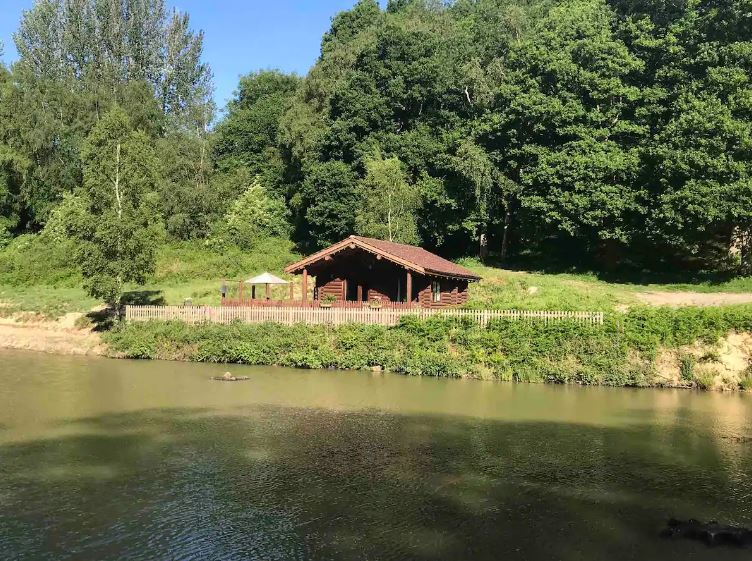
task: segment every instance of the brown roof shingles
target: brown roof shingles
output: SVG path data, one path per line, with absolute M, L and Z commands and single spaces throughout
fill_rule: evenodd
M 366 237 L 352 235 L 347 238 L 286 267 L 284 272 L 291 273 L 296 273 L 306 267 L 350 245 L 356 245 L 367 251 L 379 254 L 403 266 L 431 275 L 459 278 L 470 280 L 480 280 L 479 276 L 467 269 L 419 247 Z
M 467 269 L 420 247 L 360 236 L 350 236 L 365 244 L 422 268 L 428 273 L 433 273 L 442 276 L 466 278 L 472 280 L 480 280 L 479 276 Z

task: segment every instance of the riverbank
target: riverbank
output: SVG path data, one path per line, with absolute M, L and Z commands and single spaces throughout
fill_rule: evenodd
M 433 318 L 421 321 L 407 318 L 397 327 L 349 325 L 332 328 L 319 326 L 245 325 L 188 325 L 178 322 L 155 322 L 121 325 L 102 336 L 110 354 L 115 357 L 314 368 L 385 370 L 409 375 L 472 378 L 522 382 L 644 387 L 693 387 L 703 389 L 744 390 L 752 388 L 752 308 L 742 306 L 713 309 L 642 309 L 619 315 L 610 314 L 603 326 L 581 325 L 569 322 L 552 323 L 499 320 L 482 329 L 468 320 Z
M 646 309 L 618 315 L 610 314 L 604 326 L 588 326 L 565 322 L 547 325 L 543 322 L 497 321 L 485 329 L 463 320 L 432 319 L 423 321 L 408 320 L 396 327 L 349 325 L 339 327 L 263 325 L 189 325 L 178 322 L 155 322 L 119 325 L 109 331 L 97 333 L 83 314 L 70 313 L 55 321 L 30 316 L 0 319 L 0 347 L 70 355 L 97 355 L 125 358 L 280 366 L 315 369 L 320 368 L 387 371 L 420 376 L 453 377 L 525 382 L 644 387 L 679 387 L 722 390 L 752 389 L 752 308 L 744 306 L 713 309 Z
M 91 327 L 76 327 L 76 321 L 84 314 L 72 313 L 63 316 L 57 320 L 52 321 L 39 316 L 18 318 L 0 318 L 0 348 L 28 350 L 65 355 L 107 355 L 107 350 L 99 334 L 93 331 Z

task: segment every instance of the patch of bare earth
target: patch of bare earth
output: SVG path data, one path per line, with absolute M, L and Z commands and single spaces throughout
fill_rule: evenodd
M 752 293 L 711 293 L 689 292 L 642 292 L 634 294 L 642 302 L 650 305 L 661 306 L 672 306 L 676 307 L 687 306 L 719 306 L 737 304 L 752 303 Z
M 731 390 L 738 389 L 740 383 L 752 363 L 752 333 L 730 333 L 715 346 L 698 343 L 683 347 L 677 351 L 665 349 L 659 353 L 655 364 L 658 376 L 668 385 L 690 387 L 694 384 L 691 380 L 682 380 L 680 354 L 693 356 L 696 364 L 693 368 L 696 374 L 707 379 L 709 389 Z
M 85 314 L 79 313 L 72 313 L 66 314 L 57 320 L 49 320 L 34 313 L 20 313 L 4 318 L 0 318 L 0 348 L 7 348 L 40 351 L 58 354 L 81 355 L 100 355 L 104 353 L 104 349 L 98 334 L 92 331 L 90 327 L 84 328 L 77 328 L 75 322 Z

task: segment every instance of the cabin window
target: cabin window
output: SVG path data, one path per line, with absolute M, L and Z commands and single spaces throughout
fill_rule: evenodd
M 432 301 L 435 302 L 440 302 L 441 300 L 441 291 L 440 282 L 438 281 L 432 281 Z

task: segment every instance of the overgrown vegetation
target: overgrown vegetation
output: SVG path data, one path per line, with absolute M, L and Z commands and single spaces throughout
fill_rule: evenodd
M 217 304 L 220 281 L 282 268 L 302 253 L 356 233 L 420 244 L 443 255 L 462 259 L 485 279 L 471 289 L 470 307 L 583 310 L 634 309 L 627 316 L 612 313 L 605 328 L 503 322 L 484 330 L 464 323 L 406 323 L 395 329 L 347 326 L 339 329 L 157 324 L 121 327 L 106 336 L 113 348 L 127 355 L 348 368 L 378 365 L 405 373 L 623 385 L 655 384 L 651 373 L 659 349 L 713 341 L 730 330 L 751 330 L 749 308 L 666 310 L 635 309 L 637 290 L 750 290 L 752 254 L 752 66 L 748 0 L 684 2 L 601 0 L 456 0 L 451 2 L 362 0 L 333 18 L 316 63 L 305 78 L 270 70 L 243 76 L 222 120 L 215 122 L 210 68 L 202 61 L 203 33 L 191 29 L 187 14 L 168 13 L 163 1 L 38 0 L 23 16 L 15 39 L 20 58 L 10 69 L 0 65 L 0 314 L 35 310 L 51 316 L 90 309 L 100 298 L 110 302 Z M 710 385 L 706 362 L 686 359 L 682 371 L 686 382 Z M 503 271 L 489 263 L 526 267 L 544 273 Z M 668 276 L 698 280 L 682 285 L 662 285 Z
M 22 16 L 15 40 L 20 59 L 10 68 L 0 67 L 0 248 L 84 209 L 101 231 L 79 258 L 87 284 L 114 299 L 112 287 L 140 275 L 109 263 L 136 261 L 146 277 L 152 264 L 153 245 L 116 243 L 133 224 L 159 228 L 163 236 L 145 236 L 158 245 L 186 241 L 214 243 L 216 252 L 234 245 L 246 249 L 265 237 L 288 237 L 304 252 L 357 232 L 413 242 L 450 256 L 497 254 L 502 262 L 523 261 L 533 268 L 552 261 L 596 270 L 745 272 L 750 264 L 752 177 L 749 11 L 746 0 L 703 1 L 668 5 L 660 1 L 578 0 L 517 2 L 513 0 L 391 1 L 383 9 L 376 0 L 359 0 L 351 9 L 336 15 L 322 41 L 320 58 L 304 79 L 275 71 L 251 72 L 242 78 L 224 117 L 215 124 L 210 68 L 202 61 L 203 33 L 191 29 L 187 14 L 168 13 L 164 0 L 115 2 L 40 0 Z M 123 151 L 122 171 L 131 170 L 130 219 L 111 219 L 124 211 L 114 193 L 118 145 Z M 129 122 L 116 136 L 104 131 L 108 114 L 126 114 Z M 62 264 L 56 283 L 80 283 L 81 277 Z M 79 200 L 96 192 L 110 195 L 93 206 Z
M 105 340 L 114 354 L 132 358 L 152 358 L 315 368 L 363 369 L 376 366 L 404 374 L 449 377 L 461 376 L 514 381 L 626 386 L 666 385 L 666 380 L 656 375 L 655 359 L 660 349 L 676 349 L 699 340 L 712 345 L 731 330 L 747 331 L 752 329 L 752 307 L 741 306 L 726 309 L 640 310 L 618 317 L 610 316 L 604 326 L 581 325 L 571 322 L 552 323 L 500 320 L 482 329 L 470 321 L 434 318 L 422 321 L 407 317 L 398 327 L 349 325 L 332 328 L 318 326 L 246 325 L 242 324 L 190 326 L 179 322 L 156 322 L 122 325 L 106 335 Z M 690 369 L 682 369 L 686 381 L 709 387 L 713 382 Z

